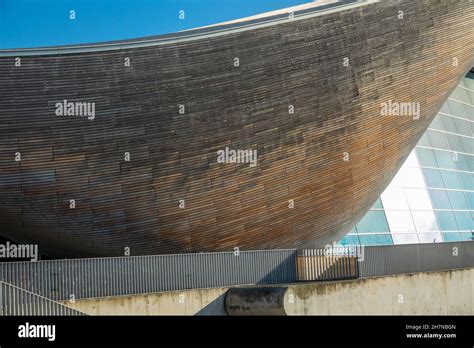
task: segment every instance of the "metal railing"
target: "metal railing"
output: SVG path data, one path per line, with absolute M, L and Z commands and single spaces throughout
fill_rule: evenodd
M 465 241 L 463 242 L 455 242 L 428 244 L 417 244 L 378 246 L 366 246 L 364 249 L 364 257 L 359 261 L 360 269 L 360 277 L 364 278 L 398 274 L 402 274 L 463 268 L 470 267 L 474 267 L 474 241 Z
M 322 249 L 307 249 L 298 251 L 297 258 L 297 281 L 334 280 L 354 279 L 359 277 L 358 248 L 346 247 L 333 247 Z
M 85 314 L 43 297 L 10 284 L 0 281 L 0 316 L 71 316 L 80 316 Z
M 10 262 L 0 263 L 0 280 L 55 301 L 113 296 L 207 288 L 229 287 L 243 285 L 281 284 L 302 281 L 325 281 L 382 276 L 396 274 L 474 267 L 474 241 L 428 244 L 355 247 L 302 250 L 291 249 L 285 250 L 250 251 L 188 254 L 57 260 L 30 262 Z
M 288 283 L 296 280 L 295 249 L 283 250 L 251 251 L 143 256 L 55 260 L 48 261 L 0 263 L 0 279 L 55 301 L 68 300 L 72 297 L 76 299 L 126 295 L 191 289 L 224 287 L 242 285 Z

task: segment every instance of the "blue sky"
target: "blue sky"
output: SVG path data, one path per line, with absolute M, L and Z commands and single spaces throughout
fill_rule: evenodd
M 168 33 L 200 26 L 207 25 L 308 2 L 312 0 L 0 0 L 0 48 L 20 48 L 98 42 L 132 38 Z M 185 10 L 186 20 L 179 20 L 178 15 L 180 10 Z M 76 14 L 76 20 L 69 19 L 70 10 L 74 10 Z

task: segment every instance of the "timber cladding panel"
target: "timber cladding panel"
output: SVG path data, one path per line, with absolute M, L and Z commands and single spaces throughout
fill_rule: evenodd
M 15 55 L 0 57 L 0 233 L 14 240 L 39 243 L 42 251 L 54 255 L 121 255 L 128 246 L 132 255 L 187 252 L 304 247 L 322 245 L 339 239 L 365 214 L 391 180 L 455 86 L 474 63 L 474 6 L 469 1 L 403 0 L 372 3 L 220 35 L 204 35 L 174 43 L 99 51 L 21 56 L 21 67 L 15 66 Z M 56 103 L 64 101 L 95 103 L 95 118 L 55 115 Z M 257 150 L 257 164 L 254 168 L 247 163 L 218 163 L 218 151 L 226 149 Z M 421 117 L 381 115 L 382 102 L 419 103 Z M 15 153 L 21 154 L 21 161 L 15 161 Z

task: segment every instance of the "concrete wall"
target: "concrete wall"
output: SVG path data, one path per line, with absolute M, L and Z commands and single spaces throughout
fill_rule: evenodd
M 474 314 L 474 269 L 469 269 L 397 275 L 377 278 L 369 278 L 350 281 L 289 286 L 285 296 L 285 312 L 290 315 L 415 315 Z
M 266 302 L 272 297 L 276 303 L 284 306 L 282 312 L 291 315 L 347 315 L 370 314 L 374 315 L 451 314 L 474 314 L 474 268 L 410 274 L 336 282 L 291 284 L 287 286 L 247 287 L 240 314 L 265 314 L 260 299 L 264 298 Z M 62 302 L 73 308 L 91 315 L 226 315 L 225 298 L 227 290 L 233 306 L 232 313 L 239 314 L 235 297 L 242 293 L 242 289 L 217 288 L 213 289 L 192 290 L 180 292 L 171 292 L 120 297 L 100 298 L 77 301 L 73 304 L 66 302 Z M 259 296 L 263 288 L 266 293 L 270 289 L 275 289 L 276 296 Z M 255 304 L 250 303 L 248 293 L 252 288 L 255 292 Z M 268 303 L 269 313 L 275 310 L 273 303 Z M 259 310 L 252 311 L 252 305 Z
M 66 301 L 60 302 L 70 307 L 90 315 L 225 315 L 224 306 L 224 300 L 225 294 L 228 288 L 216 288 L 212 289 L 193 290 L 177 292 L 167 292 L 137 295 L 99 298 L 80 300 L 73 303 Z

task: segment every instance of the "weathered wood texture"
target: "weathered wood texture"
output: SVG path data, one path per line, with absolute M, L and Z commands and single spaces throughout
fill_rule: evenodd
M 17 241 L 38 242 L 42 251 L 56 256 L 119 255 L 129 246 L 132 255 L 166 253 L 294 247 L 320 246 L 340 238 L 364 215 L 390 181 L 459 80 L 474 64 L 474 6 L 470 1 L 402 0 L 381 2 L 259 28 L 162 45 L 97 52 L 27 56 L 21 58 L 21 67 L 15 67 L 14 57 L 0 57 L 0 233 Z M 84 117 L 55 115 L 55 103 L 64 100 L 96 103 L 96 115 L 92 122 Z M 259 165 L 217 163 L 217 151 L 227 146 L 232 149 L 257 149 Z M 421 103 L 420 120 L 407 116 L 381 116 L 380 104 L 389 101 Z M 76 200 L 76 209 L 69 208 L 70 198 Z M 131 67 L 124 66 L 124 57 L 130 57 Z M 130 152 L 131 162 L 124 161 L 124 152 Z M 185 115 L 179 114 L 179 104 L 185 105 Z M 15 152 L 21 152 L 21 162 L 15 162 Z M 185 200 L 185 209 L 179 208 L 179 200 Z M 294 105 L 295 113 L 289 115 L 289 105 Z M 349 66 L 342 65 L 345 57 L 349 58 Z M 241 67 L 233 67 L 236 56 Z M 294 200 L 294 209 L 289 208 L 289 200 Z M 345 151 L 351 160 L 343 161 Z M 397 19 L 401 9 L 404 19 Z

